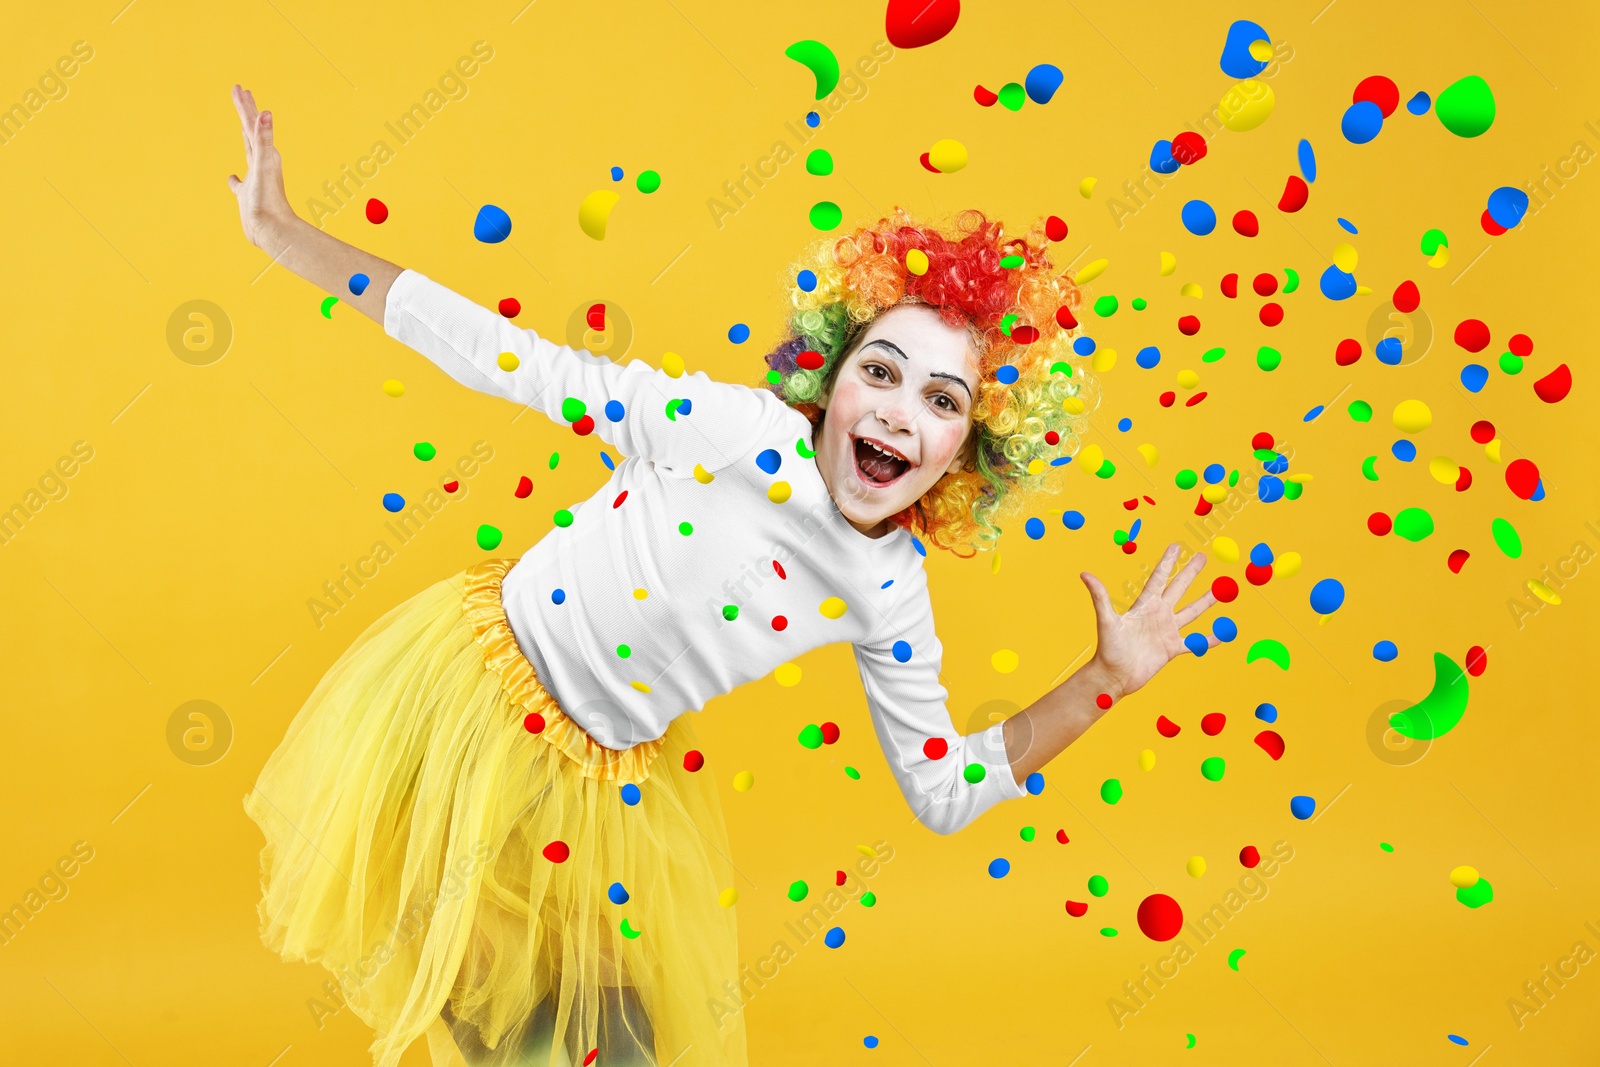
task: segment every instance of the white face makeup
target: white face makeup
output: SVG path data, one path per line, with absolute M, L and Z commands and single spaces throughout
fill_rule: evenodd
M 879 315 L 856 340 L 833 379 L 815 446 L 818 467 L 837 507 L 854 528 L 875 538 L 891 531 L 886 520 L 921 498 L 944 474 L 961 469 L 969 436 L 972 408 L 980 376 L 968 331 L 946 324 L 935 310 L 924 305 L 898 305 Z

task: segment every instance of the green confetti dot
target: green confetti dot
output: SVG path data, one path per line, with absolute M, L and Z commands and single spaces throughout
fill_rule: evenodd
M 625 644 L 619 644 L 616 649 L 617 655 L 621 658 L 626 659 L 631 656 L 631 647 Z
M 1114 777 L 1103 781 L 1100 790 L 1100 794 L 1103 801 L 1108 804 L 1114 805 L 1122 799 L 1123 791 L 1120 781 Z
M 1110 888 L 1107 880 L 1103 875 L 1096 874 L 1089 878 L 1087 884 L 1088 891 L 1095 897 L 1104 897 Z
M 1227 483 L 1229 487 L 1236 487 L 1240 478 L 1240 472 L 1237 468 L 1230 471 L 1228 476 Z
M 853 780 L 860 780 L 861 776 L 859 771 L 852 766 L 846 765 L 843 772 Z
M 1386 852 L 1393 853 L 1395 848 L 1387 842 L 1380 842 L 1379 847 Z
M 476 540 L 479 547 L 484 550 L 491 550 L 499 546 L 502 540 L 502 531 L 491 525 L 484 524 L 479 526 L 476 535 Z
M 806 170 L 813 175 L 823 176 L 833 173 L 834 163 L 830 154 L 826 150 L 814 149 L 808 155 L 806 161 Z
M 1209 757 L 1202 761 L 1201 770 L 1203 777 L 1212 782 L 1217 782 L 1223 779 L 1225 772 L 1225 760 L 1221 757 Z
M 1291 268 L 1284 268 L 1286 279 L 1281 291 L 1285 294 L 1289 294 L 1295 292 L 1298 288 L 1300 284 L 1300 278 L 1298 273 Z
M 1020 111 L 1027 98 L 1024 86 L 1015 82 L 1005 84 L 997 95 L 998 101 L 1001 105 L 1014 112 Z
M 1365 479 L 1375 482 L 1379 481 L 1380 477 L 1376 471 L 1375 464 L 1378 458 L 1376 455 L 1370 455 L 1363 460 L 1361 470 Z
M 1499 356 L 1499 368 L 1508 375 L 1516 375 L 1521 373 L 1524 368 L 1524 360 L 1520 357 L 1508 351 Z
M 1023 266 L 1026 262 L 1025 258 L 1019 255 L 1008 255 L 1000 259 L 999 266 L 1004 269 L 1014 269 Z
M 1110 478 L 1115 472 L 1116 468 L 1111 460 L 1105 459 L 1095 473 L 1098 478 L 1105 479 Z
M 1034 827 L 1030 826 L 1026 826 L 1021 829 L 1020 834 L 1021 839 L 1026 842 L 1031 842 L 1035 840 L 1036 832 Z
M 643 170 L 636 179 L 636 187 L 642 193 L 649 194 L 659 190 L 661 183 L 661 178 L 658 172 L 654 170 Z
M 1496 118 L 1496 105 L 1492 91 L 1481 76 L 1469 75 L 1452 84 L 1438 95 L 1434 109 L 1436 117 L 1451 133 L 1464 138 L 1476 137 L 1488 130 Z
M 1127 531 L 1119 530 L 1114 531 L 1113 536 L 1114 544 L 1120 546 L 1126 543 L 1129 539 Z
M 765 379 L 769 384 L 779 384 L 782 379 L 782 373 L 774 369 L 767 372 Z
M 1509 558 L 1519 558 L 1522 553 L 1522 544 L 1519 534 L 1507 520 L 1497 517 L 1491 522 L 1491 533 L 1496 546 Z
M 1364 400 L 1356 400 L 1349 404 L 1347 410 L 1350 417 L 1357 422 L 1365 423 L 1371 420 L 1373 412 L 1372 406 Z
M 1434 523 L 1430 514 L 1425 510 L 1413 507 L 1403 509 L 1395 515 L 1393 530 L 1396 535 L 1408 541 L 1415 543 L 1431 535 L 1434 531 Z
M 739 612 L 739 607 L 736 605 L 725 605 L 722 609 L 722 614 L 725 620 L 729 621 L 733 621 L 737 619 Z
M 1492 885 L 1484 878 L 1480 876 L 1477 882 L 1472 887 L 1457 888 L 1455 894 L 1458 901 L 1469 908 L 1475 909 L 1493 900 L 1494 896 Z
M 809 749 L 818 749 L 823 743 L 823 734 L 820 726 L 813 724 L 807 724 L 798 735 L 799 744 Z
M 679 533 L 684 536 L 689 536 L 693 531 L 693 527 L 691 523 L 684 521 L 679 524 L 678 529 Z
M 576 398 L 568 397 L 562 401 L 561 411 L 563 420 L 569 423 L 575 422 L 582 418 L 587 410 L 584 402 Z
M 1302 482 L 1284 482 L 1284 498 L 1290 500 L 1298 500 L 1302 494 L 1304 486 Z
M 431 443 L 425 442 L 419 442 L 414 445 L 413 452 L 416 458 L 423 461 L 429 461 L 436 457 L 437 452 L 435 447 Z
M 1112 927 L 1102 927 L 1099 932 L 1103 937 L 1114 937 L 1118 936 L 1118 932 L 1116 928 Z
M 1117 296 L 1107 294 L 1096 299 L 1093 308 L 1095 314 L 1101 317 L 1109 317 L 1115 314 L 1119 306 Z
M 566 509 L 560 509 L 554 515 L 554 521 L 557 526 L 565 528 L 571 526 L 574 520 L 572 513 Z
M 1226 352 L 1225 348 L 1217 347 L 1209 350 L 1204 353 L 1201 358 L 1203 363 L 1210 363 L 1215 362 L 1221 359 L 1225 356 Z
M 1281 364 L 1282 356 L 1279 351 L 1269 346 L 1261 346 L 1258 350 L 1256 358 L 1257 365 L 1261 370 L 1269 372 L 1276 369 Z
M 797 902 L 802 901 L 808 894 L 809 890 L 806 882 L 802 880 L 795 880 L 789 887 L 787 893 L 789 900 Z
M 860 898 L 860 903 L 865 907 L 872 907 L 877 903 L 877 899 L 875 893 L 871 891 L 867 891 L 862 894 Z
M 557 468 L 560 459 L 559 452 L 553 452 L 549 458 L 548 465 L 549 469 L 553 470 Z
M 966 781 L 971 784 L 976 784 L 983 781 L 987 773 L 984 765 L 977 763 L 970 763 L 964 768 L 963 776 Z
M 1130 301 L 1131 308 L 1136 311 L 1143 311 L 1149 306 L 1147 301 L 1143 298 L 1135 298 Z
M 817 230 L 830 230 L 836 228 L 842 220 L 842 211 L 838 204 L 829 201 L 819 201 L 810 210 L 809 217 L 811 225 Z
M 1182 490 L 1192 489 L 1198 482 L 1198 475 L 1194 470 L 1185 468 L 1176 473 L 1175 479 L 1175 483 L 1178 488 Z

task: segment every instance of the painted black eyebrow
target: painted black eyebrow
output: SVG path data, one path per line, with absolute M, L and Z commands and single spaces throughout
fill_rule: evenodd
M 866 346 L 880 345 L 889 349 L 904 360 L 908 360 L 906 353 L 892 342 L 878 337 Z M 961 378 L 957 376 L 943 373 L 934 372 L 929 375 L 935 378 L 947 379 L 962 386 L 968 393 L 970 399 L 972 395 L 971 387 Z

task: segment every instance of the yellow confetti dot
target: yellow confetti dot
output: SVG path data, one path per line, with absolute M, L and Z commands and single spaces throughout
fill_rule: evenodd
M 1187 860 L 1186 869 L 1187 873 L 1192 877 L 1197 879 L 1203 876 L 1206 871 L 1206 861 L 1201 855 L 1194 855 Z
M 831 620 L 836 620 L 843 617 L 847 611 L 847 605 L 844 600 L 836 596 L 832 596 L 825 599 L 819 607 L 820 614 Z
M 767 492 L 769 500 L 778 504 L 784 503 L 791 498 L 792 488 L 787 481 L 777 481 L 770 486 Z
M 991 562 L 991 574 L 998 574 L 1001 564 L 1001 554 L 998 550 L 994 552 Z
M 802 670 L 798 664 L 791 662 L 779 665 L 774 671 L 774 677 L 778 684 L 785 687 L 793 687 L 801 682 Z
M 929 267 L 929 261 L 925 252 L 920 249 L 913 248 L 906 253 L 906 265 L 909 272 L 914 275 L 920 276 L 925 274 Z
M 701 484 L 709 484 L 714 480 L 715 476 L 704 468 L 702 464 L 696 464 L 694 471 L 694 476 L 697 482 Z
M 1222 99 L 1219 106 L 1219 117 L 1224 127 L 1233 132 L 1247 132 L 1261 125 L 1272 114 L 1275 104 L 1275 97 L 1270 87 L 1261 81 L 1253 79 L 1236 83 Z
M 632 688 L 642 693 L 649 693 L 652 691 L 650 686 L 644 682 L 634 681 L 630 683 Z
M 1180 290 L 1180 297 L 1191 297 L 1197 299 L 1203 298 L 1203 291 L 1201 286 L 1197 283 L 1190 282 L 1183 285 Z
M 1079 188 L 1080 195 L 1086 199 L 1090 198 L 1097 183 L 1097 178 L 1093 177 L 1086 177 L 1080 181 Z
M 678 378 L 684 373 L 685 367 L 684 360 L 679 354 L 669 351 L 662 356 L 662 369 L 669 377 Z
M 1001 649 L 992 654 L 991 659 L 992 665 L 997 672 L 1005 674 L 1015 671 L 1019 664 L 1019 657 L 1017 653 L 1008 649 Z
M 1258 62 L 1267 62 L 1273 57 L 1273 46 L 1268 40 L 1258 40 L 1250 43 L 1248 49 L 1250 56 Z
M 856 848 L 859 853 L 870 858 L 877 858 L 877 853 L 875 849 L 867 845 L 857 845 Z
M 1037 475 L 1043 473 L 1047 465 L 1042 458 L 1035 458 L 1029 462 L 1027 469 L 1028 474 L 1033 475 Z
M 634 599 L 642 601 L 647 598 L 649 594 L 647 589 L 641 588 L 636 588 L 633 592 Z
M 1501 451 L 1502 445 L 1502 441 L 1497 437 L 1486 444 L 1484 449 L 1486 457 L 1492 462 L 1498 464 L 1502 462 Z
M 1100 446 L 1093 444 L 1088 444 L 1083 447 L 1077 457 L 1077 463 L 1085 472 L 1092 475 L 1097 472 L 1105 459 L 1104 452 Z
M 1455 868 L 1450 872 L 1450 880 L 1452 885 L 1458 888 L 1469 888 L 1475 885 L 1479 880 L 1480 876 L 1477 870 L 1470 866 L 1463 865 Z
M 1225 500 L 1231 489 L 1223 483 L 1209 484 L 1202 487 L 1202 498 L 1212 504 L 1218 504 Z
M 1080 398 L 1076 396 L 1071 396 L 1064 399 L 1062 406 L 1065 413 L 1072 415 L 1078 415 L 1084 412 L 1086 407 L 1085 402 Z
M 745 770 L 737 773 L 733 779 L 733 786 L 737 791 L 746 792 L 753 788 L 754 782 L 754 777 L 752 772 Z
M 1187 368 L 1178 372 L 1176 380 L 1178 385 L 1182 388 L 1188 390 L 1194 389 L 1199 383 L 1199 376 L 1197 372 L 1192 369 Z
M 1154 467 L 1157 463 L 1159 459 L 1159 450 L 1152 444 L 1146 443 L 1137 446 L 1137 450 L 1147 463 L 1147 466 Z
M 1346 273 L 1354 273 L 1358 263 L 1358 254 L 1356 249 L 1347 242 L 1342 242 L 1335 247 L 1333 254 L 1334 265 Z
M 1460 466 L 1446 456 L 1437 456 L 1430 460 L 1429 465 L 1430 475 L 1441 484 L 1454 485 L 1460 477 Z
M 1450 252 L 1448 246 L 1441 246 L 1433 257 L 1428 260 L 1428 265 L 1433 268 L 1438 269 L 1444 267 L 1449 261 Z
M 1154 768 L 1156 761 L 1156 755 L 1154 751 L 1150 749 L 1145 749 L 1139 754 L 1138 763 L 1141 770 L 1148 772 Z
M 1284 480 L 1288 482 L 1302 483 L 1308 483 L 1314 480 L 1314 475 L 1302 472 L 1286 476 Z
M 725 908 L 731 908 L 737 903 L 739 896 L 737 889 L 733 887 L 730 887 L 721 891 L 718 896 L 718 902 L 721 907 Z
M 1301 554 L 1294 552 L 1285 552 L 1275 558 L 1273 565 L 1273 578 L 1287 578 L 1292 577 L 1300 571 L 1303 561 Z
M 1419 400 L 1404 400 L 1393 409 L 1392 419 L 1394 426 L 1403 432 L 1410 434 L 1418 433 L 1430 426 L 1432 422 L 1432 413 L 1427 404 Z
M 1217 559 L 1224 563 L 1236 563 L 1240 557 L 1240 548 L 1234 539 L 1220 535 L 1213 540 L 1212 547 Z
M 1074 282 L 1078 285 L 1083 285 L 1099 277 L 1109 267 L 1109 259 L 1102 258 L 1094 261 L 1087 265 L 1074 276 Z
M 1374 291 L 1368 286 L 1358 284 L 1355 295 L 1362 296 L 1371 295 Z
M 1094 371 L 1101 373 L 1109 372 L 1115 366 L 1117 359 L 1117 351 L 1110 348 L 1098 348 L 1091 357 L 1091 365 Z
M 401 381 L 394 379 L 389 379 L 384 382 L 382 387 L 385 394 L 391 397 L 397 398 L 403 395 L 405 391 L 405 386 Z
M 500 353 L 497 359 L 498 366 L 505 372 L 512 372 L 518 369 L 520 365 L 520 358 L 514 353 L 508 351 Z
M 1527 581 L 1527 589 L 1546 603 L 1553 606 L 1562 603 L 1559 595 L 1545 583 L 1536 579 Z
M 951 139 L 942 139 L 934 143 L 928 152 L 929 162 L 935 169 L 942 173 L 954 173 L 964 168 L 968 162 L 968 151 L 962 142 Z

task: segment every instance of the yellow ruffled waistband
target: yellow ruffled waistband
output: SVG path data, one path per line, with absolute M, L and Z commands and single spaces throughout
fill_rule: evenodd
M 508 622 L 501 597 L 503 576 L 517 563 L 516 559 L 491 559 L 466 569 L 463 610 L 484 653 L 486 667 L 498 675 L 505 692 L 524 714 L 542 717 L 543 727 L 534 733 L 578 765 L 585 777 L 603 781 L 644 782 L 663 745 L 662 739 L 643 742 L 623 751 L 601 746 L 563 711 L 538 678 L 530 661 L 523 655 Z

